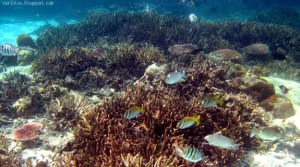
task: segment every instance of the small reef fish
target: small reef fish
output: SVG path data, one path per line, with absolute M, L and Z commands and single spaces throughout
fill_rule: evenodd
M 175 151 L 176 155 L 177 155 L 183 158 L 188 161 L 196 163 L 197 162 L 201 161 L 203 158 L 203 154 L 199 149 L 192 147 L 180 147 L 174 144 L 175 148 Z
M 283 137 L 281 132 L 277 129 L 279 128 L 273 127 L 265 127 L 258 130 L 255 126 L 254 126 L 251 132 L 250 137 L 252 137 L 256 136 L 258 138 L 263 139 L 261 140 L 273 141 L 277 140 Z
M 209 108 L 216 105 L 217 104 L 219 104 L 221 107 L 224 103 L 223 97 L 219 98 L 215 97 L 211 97 L 207 98 L 206 100 L 204 100 L 202 104 L 204 108 Z
M 176 72 L 169 73 L 166 78 L 165 81 L 166 84 L 174 84 L 186 78 L 186 74 L 185 71 L 174 71 Z
M 143 108 L 136 106 L 134 107 L 132 107 L 128 109 L 124 115 L 124 118 L 129 119 L 129 120 L 136 117 L 137 116 L 141 113 L 144 112 Z
M 210 143 L 207 144 L 214 146 L 227 149 L 236 150 L 238 149 L 239 145 L 240 144 L 235 144 L 235 142 L 231 139 L 227 137 L 217 133 L 213 133 L 215 134 L 208 135 L 203 138 Z
M 196 117 L 186 117 L 182 119 L 182 120 L 178 122 L 176 127 L 180 129 L 185 129 L 195 125 L 199 125 L 200 121 L 200 115 Z
M 5 56 L 16 56 L 18 53 L 18 49 L 8 44 L 1 44 L 0 47 L 0 55 Z
M 286 86 L 282 85 L 280 85 L 279 88 L 281 89 L 282 93 L 287 94 L 289 90 Z

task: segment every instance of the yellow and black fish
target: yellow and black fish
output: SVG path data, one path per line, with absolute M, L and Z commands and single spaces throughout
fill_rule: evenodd
M 209 108 L 214 106 L 218 104 L 221 106 L 224 104 L 224 100 L 223 97 L 219 98 L 215 97 L 211 97 L 207 98 L 206 100 L 204 100 L 202 104 L 204 108 Z
M 143 108 L 136 106 L 134 107 L 132 107 L 128 109 L 124 115 L 124 118 L 129 119 L 129 120 L 136 117 L 137 116 L 141 113 L 144 112 Z
M 176 127 L 180 129 L 185 129 L 191 127 L 195 125 L 199 125 L 200 121 L 200 115 L 196 117 L 186 117 L 182 119 L 182 120 L 178 122 Z

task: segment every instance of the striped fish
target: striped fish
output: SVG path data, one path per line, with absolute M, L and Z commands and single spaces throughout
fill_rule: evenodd
M 16 56 L 18 52 L 18 51 L 19 50 L 14 47 L 8 44 L 1 44 L 0 47 L 0 55 L 5 56 Z
M 200 115 L 196 117 L 186 117 L 182 119 L 182 120 L 177 123 L 176 127 L 180 129 L 185 129 L 191 127 L 195 125 L 199 125 L 200 121 Z
M 136 117 L 137 116 L 141 113 L 144 112 L 143 108 L 136 106 L 134 107 L 132 107 L 128 109 L 124 115 L 124 118 L 129 119 L 129 120 Z
M 178 146 L 174 144 L 175 148 L 175 151 L 176 155 L 177 155 L 181 157 L 188 161 L 196 163 L 197 162 L 201 161 L 203 158 L 203 154 L 199 149 L 192 147 L 181 147 L 181 148 Z

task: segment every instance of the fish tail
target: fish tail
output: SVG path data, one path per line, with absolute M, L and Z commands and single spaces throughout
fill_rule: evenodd
M 254 137 L 257 133 L 258 132 L 255 126 L 254 126 L 251 131 L 250 136 L 250 137 Z
M 200 115 L 199 115 L 195 118 L 194 119 L 194 120 L 197 126 L 198 125 L 200 124 Z
M 217 103 L 221 106 L 223 106 L 224 102 L 224 98 L 223 97 L 219 99 L 218 98 Z
M 232 148 L 235 152 L 239 147 L 241 145 L 237 144 L 234 144 L 232 147 Z

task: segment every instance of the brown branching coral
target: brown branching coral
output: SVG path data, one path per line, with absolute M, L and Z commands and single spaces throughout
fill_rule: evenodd
M 0 82 L 0 106 L 1 112 L 4 112 L 10 115 L 14 115 L 13 109 L 12 106 L 15 101 L 16 100 L 21 97 L 28 95 L 29 93 L 28 89 L 31 85 L 30 78 L 16 71 L 14 71 L 8 73 L 4 75 L 2 80 Z
M 176 143 L 192 146 L 199 148 L 203 151 L 205 156 L 204 160 L 196 165 L 204 166 L 210 164 L 216 166 L 221 166 L 238 163 L 243 154 L 244 150 L 250 147 L 250 139 L 249 134 L 251 130 L 251 125 L 252 120 L 261 121 L 260 114 L 254 110 L 255 104 L 249 97 L 246 102 L 241 100 L 241 95 L 230 94 L 223 92 L 225 100 L 225 105 L 221 107 L 215 107 L 206 109 L 202 108 L 200 97 L 202 93 L 191 94 L 188 101 L 176 92 L 160 83 L 157 87 L 153 88 L 144 85 L 140 85 L 128 89 L 124 94 L 105 101 L 95 108 L 86 112 L 84 116 L 84 121 L 78 125 L 76 133 L 74 161 L 72 162 L 81 166 L 88 166 L 96 164 L 100 166 L 119 166 L 128 164 L 128 159 L 144 159 L 133 162 L 139 162 L 136 166 L 152 166 L 160 160 L 164 159 L 167 166 L 172 164 L 174 166 L 189 166 L 192 164 L 175 156 L 172 144 Z M 237 143 L 241 145 L 240 149 L 236 152 L 227 150 L 222 150 L 205 144 L 203 139 L 206 135 L 219 132 L 231 138 Z M 184 130 L 177 129 L 176 125 L 178 121 L 187 116 L 192 116 L 194 115 L 201 115 L 201 122 L 199 126 Z M 135 119 L 131 120 L 124 119 L 123 116 L 126 110 L 133 106 L 143 106 L 145 111 Z
M 69 74 L 75 76 L 76 73 L 86 70 L 87 68 L 88 67 L 96 64 L 97 60 L 96 58 L 92 56 L 92 52 L 93 51 L 82 48 L 75 47 L 71 48 L 55 48 L 47 52 L 46 55 L 41 58 L 33 64 L 33 71 L 43 71 L 44 73 L 52 75 L 52 76 L 61 78 L 65 77 Z
M 90 106 L 89 102 L 85 99 L 85 97 L 76 92 L 72 92 L 70 93 L 65 95 L 59 98 L 57 98 L 50 103 L 47 108 L 48 114 L 49 117 L 54 121 L 49 124 L 52 125 L 52 126 L 54 130 L 64 130 L 69 128 L 73 128 L 78 122 L 81 118 L 80 117 L 81 114 L 87 110 Z
M 8 139 L 6 138 L 1 134 L 0 135 L 0 166 L 3 167 L 9 167 L 13 166 L 17 167 L 21 167 L 21 162 L 18 156 L 19 155 L 16 155 L 11 152 L 9 152 L 9 148 L 8 148 L 10 144 Z
M 113 38 L 117 38 L 118 42 L 123 41 L 128 41 L 129 36 L 131 42 L 145 42 L 164 49 L 166 52 L 170 45 L 184 43 L 191 43 L 197 45 L 206 52 L 211 52 L 218 49 L 229 48 L 238 49 L 253 43 L 260 42 L 266 43 L 270 46 L 270 50 L 275 50 L 279 47 L 286 49 L 296 59 L 299 54 L 299 31 L 285 26 L 280 26 L 272 24 L 263 24 L 255 22 L 236 22 L 228 21 L 211 23 L 207 22 L 191 23 L 187 20 L 169 16 L 161 16 L 151 13 L 137 13 L 133 14 L 123 13 L 117 13 L 113 15 L 106 13 L 95 13 L 87 17 L 85 21 L 75 25 L 63 26 L 56 28 L 51 28 L 38 38 L 38 42 L 39 48 L 46 48 L 51 49 L 55 47 L 83 46 L 95 43 L 102 38 L 106 37 Z
M 127 71 L 127 75 L 131 74 L 138 75 L 138 76 L 142 75 L 147 66 L 155 62 L 160 63 L 165 62 L 165 59 L 161 52 L 157 47 L 153 47 L 152 45 L 142 45 L 125 43 L 121 43 L 108 47 L 103 56 L 108 60 L 108 68 L 114 70 L 123 71 Z

